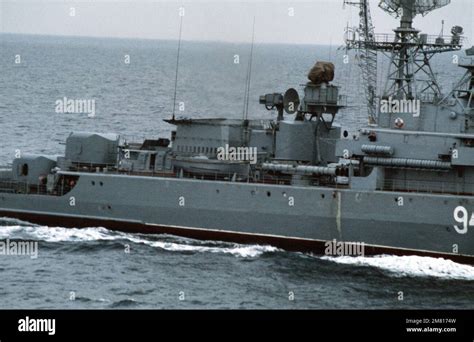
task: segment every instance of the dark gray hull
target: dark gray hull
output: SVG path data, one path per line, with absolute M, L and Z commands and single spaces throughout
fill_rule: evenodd
M 119 230 L 149 233 L 166 233 L 202 239 L 216 239 L 246 243 L 267 243 L 291 250 L 310 250 L 320 253 L 324 253 L 324 243 L 331 240 L 351 242 L 362 242 L 366 245 L 365 254 L 413 254 L 445 257 L 462 262 L 474 263 L 474 228 L 461 235 L 455 230 L 454 209 L 461 205 L 471 211 L 474 203 L 471 197 L 418 193 L 401 193 L 377 191 L 369 192 L 345 189 L 336 189 L 180 179 L 83 173 L 72 191 L 61 197 L 44 195 L 0 194 L 0 215 L 48 225 L 72 227 L 101 226 Z M 290 196 L 295 201 L 293 206 L 288 205 Z M 403 206 L 396 200 L 403 196 Z M 71 198 L 76 202 L 71 206 Z

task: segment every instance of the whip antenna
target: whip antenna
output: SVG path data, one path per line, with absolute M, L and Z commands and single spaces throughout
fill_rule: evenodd
M 184 15 L 180 15 L 181 19 L 180 20 L 179 32 L 178 47 L 177 52 L 176 67 L 175 78 L 174 89 L 173 104 L 172 119 L 174 122 L 175 118 L 176 103 L 177 93 L 177 88 L 178 78 L 179 66 L 180 54 L 182 35 L 182 31 L 183 19 Z
M 254 44 L 255 32 L 255 15 L 253 19 L 252 36 L 251 47 L 247 73 L 244 100 L 244 111 L 243 115 L 245 121 L 248 117 L 249 97 L 251 78 L 252 67 L 253 53 Z

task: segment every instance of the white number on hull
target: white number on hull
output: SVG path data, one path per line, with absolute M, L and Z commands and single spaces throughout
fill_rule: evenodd
M 470 220 L 469 218 L 469 214 L 466 208 L 462 206 L 459 206 L 455 208 L 454 213 L 454 218 L 456 222 L 464 224 L 462 228 L 460 228 L 456 225 L 454 225 L 454 227 L 457 233 L 462 234 L 466 234 L 468 231 L 468 227 L 470 227 L 474 226 L 474 214 L 471 214 Z

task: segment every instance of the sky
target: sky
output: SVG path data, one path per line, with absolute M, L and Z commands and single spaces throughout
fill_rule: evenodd
M 252 38 L 252 23 L 255 16 L 255 42 L 262 43 L 328 44 L 343 45 L 344 27 L 358 25 L 358 10 L 350 6 L 343 7 L 343 0 L 307 0 L 303 1 L 263 0 L 220 0 L 216 1 L 192 0 L 185 1 L 171 0 L 23 0 L 0 0 L 0 32 L 10 33 L 129 38 L 162 39 L 177 39 L 179 35 L 179 8 L 184 7 L 182 40 L 194 41 L 250 42 Z M 441 31 L 441 21 L 445 20 L 444 34 L 449 35 L 451 27 L 455 25 L 462 26 L 469 41 L 467 45 L 474 45 L 474 0 L 452 0 L 449 6 L 436 10 L 424 17 L 418 16 L 415 20 L 415 27 L 429 34 L 438 35 Z M 370 0 L 373 18 L 377 33 L 391 33 L 393 28 L 397 26 L 397 20 L 388 15 L 378 7 L 379 0 Z

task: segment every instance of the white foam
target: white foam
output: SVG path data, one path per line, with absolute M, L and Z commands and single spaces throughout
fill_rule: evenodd
M 109 234 L 108 230 L 104 228 L 66 229 L 68 228 L 55 227 L 37 226 L 32 227 L 17 225 L 10 226 L 5 226 L 0 228 L 0 238 L 18 238 L 38 240 L 48 242 L 79 241 L 111 240 L 117 239 L 117 237 Z
M 55 243 L 60 242 L 97 241 L 105 241 L 124 240 L 170 251 L 219 253 L 230 254 L 238 257 L 249 258 L 257 257 L 268 252 L 275 252 L 280 249 L 271 246 L 251 245 L 245 245 L 211 242 L 205 242 L 206 245 L 199 241 L 194 240 L 174 238 L 176 242 L 148 239 L 132 234 L 111 231 L 101 227 L 93 228 L 82 228 L 84 229 L 39 226 L 31 227 L 18 225 L 0 227 L 0 239 L 15 238 L 29 239 Z M 209 244 L 218 244 L 221 246 L 209 246 Z
M 278 248 L 271 246 L 251 245 L 245 246 L 236 244 L 231 247 L 220 247 L 200 246 L 168 242 L 158 241 L 151 241 L 147 240 L 137 239 L 130 238 L 130 241 L 137 243 L 143 243 L 150 246 L 159 248 L 171 251 L 189 251 L 213 253 L 222 253 L 229 254 L 240 257 L 249 258 L 254 258 L 268 252 L 274 252 L 278 251 Z
M 342 264 L 346 264 L 376 267 L 390 272 L 391 275 L 398 277 L 409 276 L 436 277 L 448 279 L 474 280 L 474 267 L 469 265 L 459 264 L 450 260 L 439 258 L 435 258 L 416 256 L 400 256 L 382 255 L 370 257 L 361 257 L 339 256 L 340 257 L 324 256 L 320 258 Z

